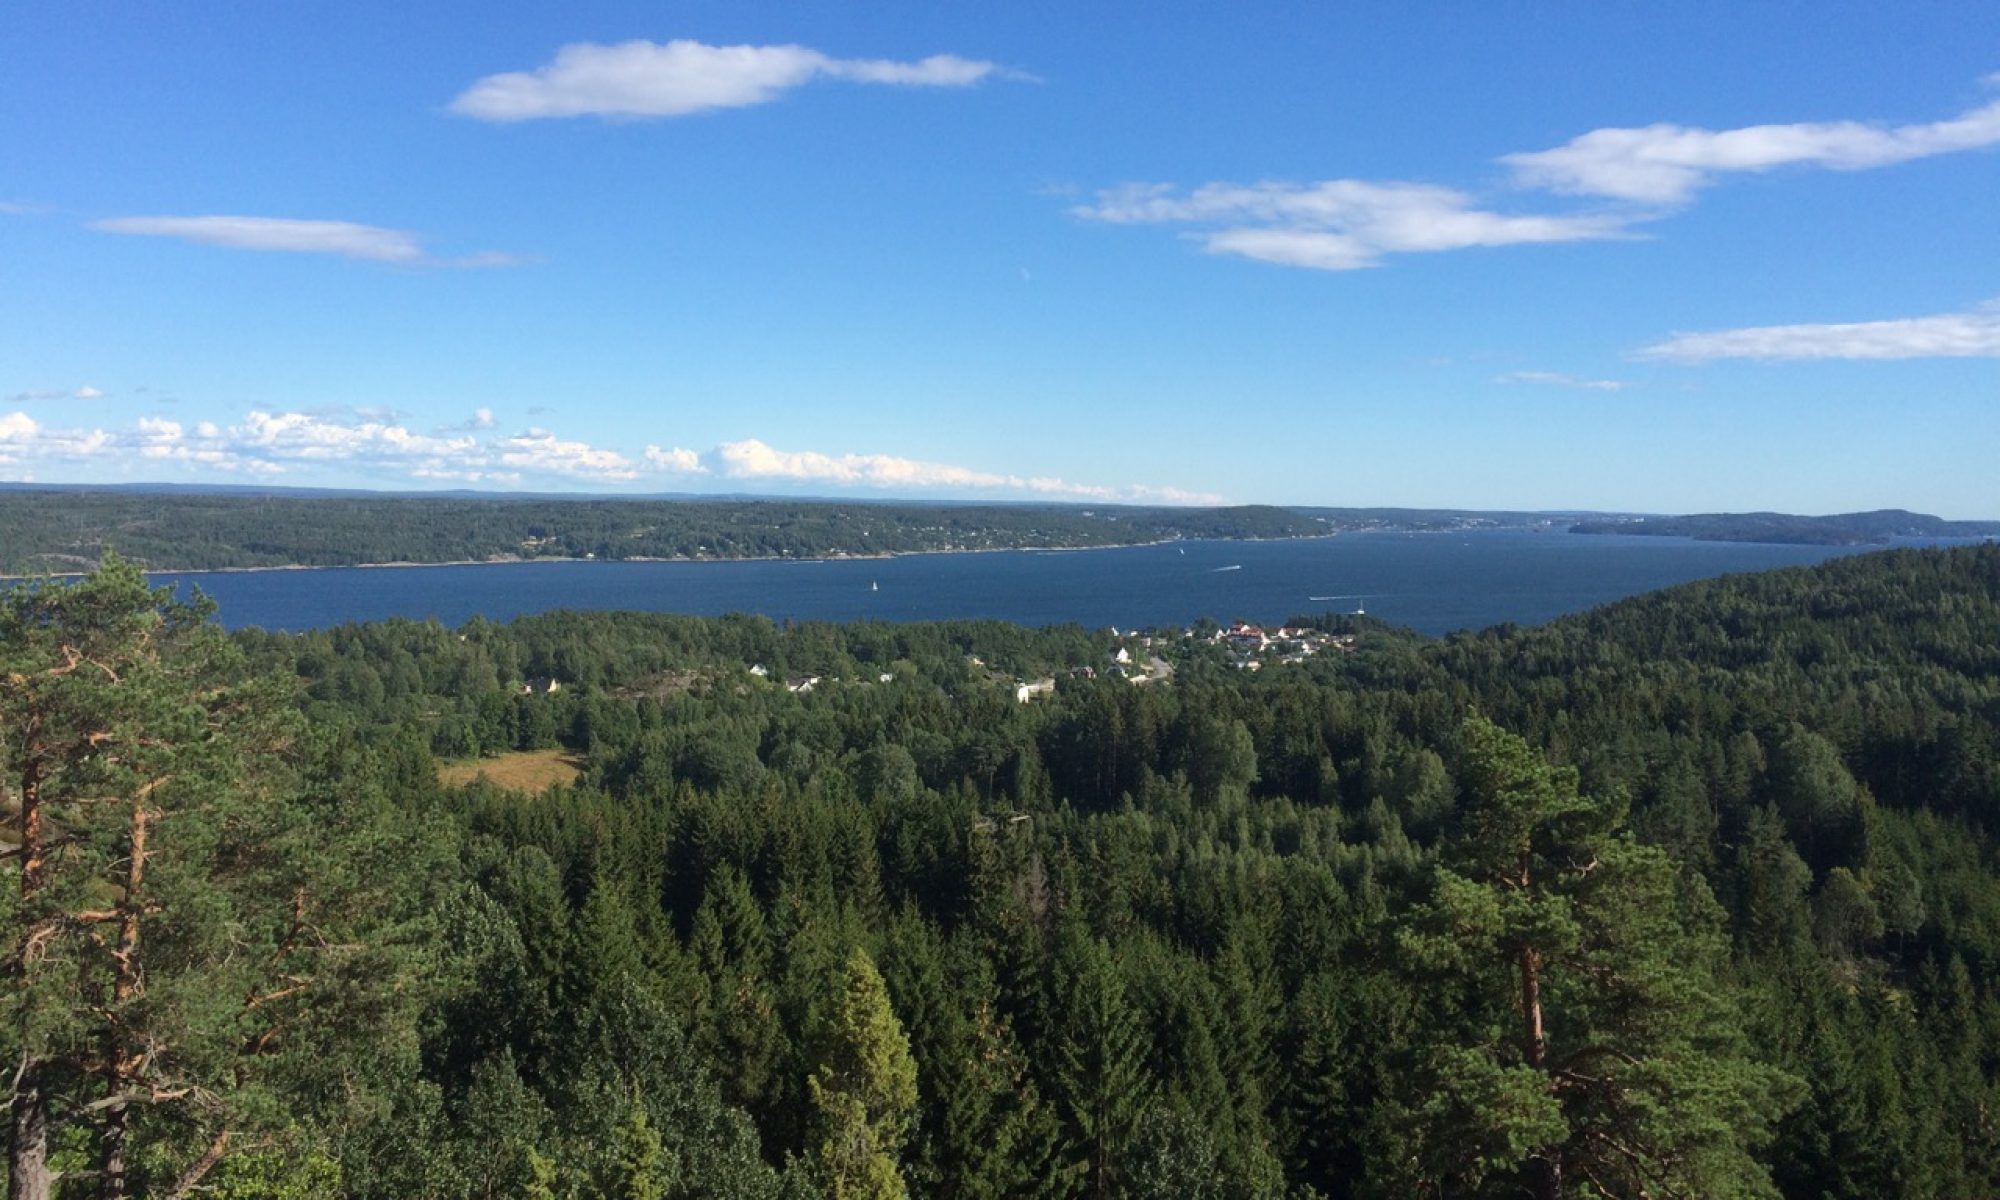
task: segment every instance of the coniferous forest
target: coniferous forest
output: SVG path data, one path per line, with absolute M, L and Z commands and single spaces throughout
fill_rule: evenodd
M 1884 553 L 1680 587 L 1547 624 L 1425 639 L 1358 618 L 1324 618 L 1349 649 L 1251 673 L 1182 638 L 1172 678 L 1138 685 L 1106 667 L 1121 644 L 1111 632 L 969 623 L 779 627 L 761 619 L 560 612 L 503 625 L 388 622 L 299 635 L 229 634 L 116 559 L 78 582 L 17 586 L 0 603 L 0 1040 L 10 1200 L 109 1198 L 1273 1197 L 1979 1197 L 2000 1188 L 2000 546 Z M 524 791 L 439 766 L 520 758 L 559 762 L 572 781 Z M 1045 677 L 1054 691 L 1020 702 L 1014 681 Z

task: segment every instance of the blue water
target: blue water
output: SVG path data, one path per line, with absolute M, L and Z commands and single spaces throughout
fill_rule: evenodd
M 1813 563 L 1853 550 L 1822 547 L 1709 543 L 1670 538 L 1483 530 L 1424 534 L 1360 533 L 1322 539 L 1264 542 L 1201 541 L 1107 550 L 923 555 L 877 560 L 632 563 L 560 562 L 413 568 L 366 568 L 160 575 L 161 582 L 192 582 L 217 599 L 225 625 L 297 630 L 397 616 L 434 617 L 454 626 L 478 614 L 496 620 L 555 609 L 632 609 L 713 615 L 749 611 L 777 619 L 910 620 L 988 617 L 1035 625 L 1075 622 L 1088 627 L 1186 625 L 1197 619 L 1275 621 L 1297 614 L 1364 609 L 1372 616 L 1434 634 L 1507 622 L 1531 624 L 1674 583 L 1729 573 Z

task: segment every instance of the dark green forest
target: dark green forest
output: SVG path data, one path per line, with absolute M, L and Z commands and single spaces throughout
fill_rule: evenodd
M 1137 686 L 1104 667 L 1121 644 L 1110 632 L 973 623 L 776 626 L 761 619 L 560 612 L 506 624 L 387 622 L 298 635 L 228 634 L 117 559 L 76 584 L 21 585 L 0 601 L 0 972 L 10 1200 L 146 1197 L 1197 1197 L 1983 1197 L 2000 1187 L 2000 546 L 1884 553 L 1687 585 L 1547 624 L 1425 639 L 1360 618 L 1326 618 L 1352 649 L 1247 673 L 1195 640 L 1176 645 L 1173 679 Z M 539 794 L 439 783 L 440 761 L 564 749 L 579 776 Z M 1014 680 L 1055 677 L 1053 694 L 1018 703 Z
M 1581 520 L 1570 527 L 1573 533 L 1689 537 L 1699 540 L 1824 545 L 1886 545 L 1894 539 L 1989 538 L 2000 534 L 2000 521 L 1956 521 L 1903 510 L 1880 510 L 1823 516 L 1804 516 L 1768 512 Z
M 678 500 L 146 493 L 110 491 L 0 491 L 0 574 L 88 571 L 110 550 L 153 571 L 294 566 L 341 566 L 388 562 L 434 563 L 546 558 L 675 559 L 783 558 L 1041 547 L 1071 548 L 1128 545 L 1183 537 L 1260 538 L 1307 536 L 1329 532 L 1328 522 L 1290 510 L 1263 506 L 1205 509 L 1054 505 L 916 505 L 767 500 Z

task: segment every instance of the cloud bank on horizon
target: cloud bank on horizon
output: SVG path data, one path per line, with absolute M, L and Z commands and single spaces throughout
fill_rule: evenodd
M 1112 486 L 992 471 L 890 455 L 777 449 L 756 438 L 725 442 L 706 452 L 649 445 L 637 457 L 534 427 L 512 434 L 493 433 L 498 423 L 489 409 L 480 409 L 464 423 L 428 432 L 413 430 L 388 413 L 352 409 L 341 412 L 252 412 L 230 425 L 144 416 L 123 427 L 80 429 L 49 426 L 22 410 L 0 415 L 0 468 L 87 464 L 124 468 L 175 464 L 267 478 L 297 475 L 336 465 L 404 481 L 481 483 L 511 486 L 541 480 L 627 485 L 700 476 L 736 481 L 1004 497 L 1179 505 L 1224 504 L 1221 495 L 1146 484 Z

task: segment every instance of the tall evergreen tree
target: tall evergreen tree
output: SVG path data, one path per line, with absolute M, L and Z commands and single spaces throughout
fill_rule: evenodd
M 806 1084 L 815 1115 L 812 1133 L 820 1177 L 833 1200 L 898 1200 L 908 1194 L 898 1160 L 917 1102 L 916 1068 L 905 1033 L 892 1008 L 881 977 L 867 952 L 857 948 L 850 953 L 840 979 L 840 992 L 819 1038 L 818 1063 Z
M 1107 947 L 1074 923 L 1061 931 L 1056 977 L 1053 1090 L 1068 1129 L 1069 1157 L 1081 1173 L 1080 1194 L 1100 1199 L 1118 1194 L 1126 1157 L 1151 1097 L 1154 1085 L 1145 1067 L 1147 1040 L 1137 1014 L 1129 1002 L 1119 968 Z
M 340 812 L 315 807 L 282 748 L 313 745 L 288 720 L 288 695 L 246 670 L 236 646 L 208 621 L 209 609 L 148 588 L 137 568 L 115 560 L 80 583 L 23 585 L 0 599 L 0 750 L 20 817 L 18 892 L 4 914 L 6 1041 L 24 1080 L 9 1139 L 12 1195 L 32 1200 L 49 1195 L 48 1134 L 59 1127 L 90 1161 L 99 1197 L 188 1194 L 239 1146 L 282 1147 L 303 1126 L 325 1137 L 345 1119 L 335 1112 L 385 1076 L 349 1071 L 345 1096 L 325 1089 L 333 1062 L 349 1054 L 387 1065 L 408 1042 L 412 960 L 394 924 L 413 891 L 370 877 L 388 830 L 362 795 Z M 402 843 L 397 857 L 427 880 L 426 841 Z
M 1755 1156 L 1784 1105 L 1784 1080 L 1750 1061 L 1735 1011 L 1721 994 L 1716 913 L 1703 888 L 1676 872 L 1661 852 L 1621 833 L 1618 806 L 1579 794 L 1575 770 L 1553 768 L 1521 739 L 1476 715 L 1464 723 L 1460 823 L 1435 874 L 1431 897 L 1400 932 L 1409 959 L 1463 988 L 1467 1009 L 1424 1054 L 1417 1078 L 1427 1094 L 1403 1103 L 1418 1150 L 1400 1165 L 1407 1182 L 1429 1187 L 1524 1189 L 1541 1200 L 1558 1200 L 1576 1186 L 1612 1195 L 1744 1197 L 1774 1195 L 1767 1171 Z

